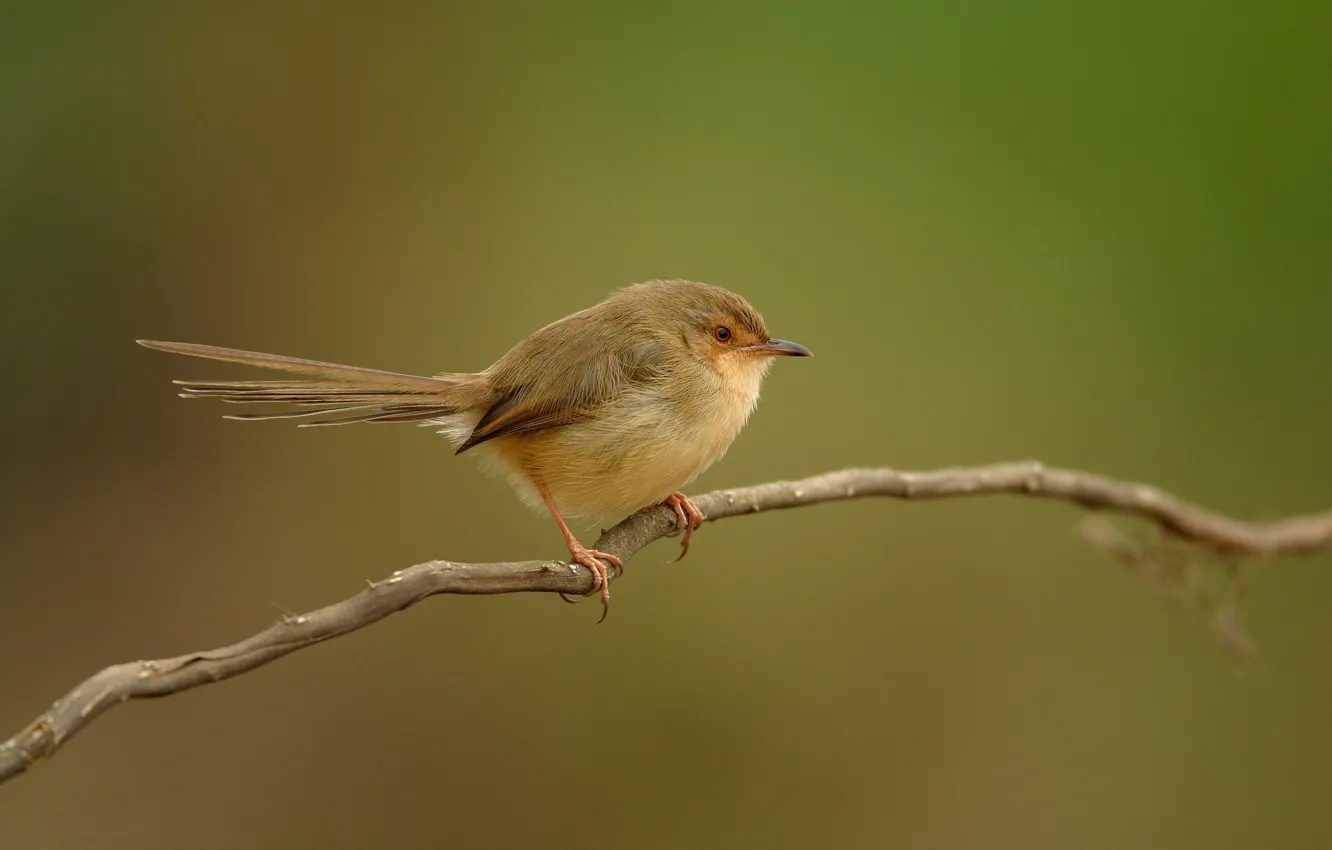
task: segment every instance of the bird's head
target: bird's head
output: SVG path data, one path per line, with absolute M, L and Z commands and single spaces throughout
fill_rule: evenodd
M 773 338 L 769 333 L 762 317 L 744 298 L 723 288 L 691 281 L 669 280 L 644 283 L 625 289 L 622 294 L 638 301 L 654 326 L 664 332 L 670 345 L 707 363 L 725 380 L 749 385 L 758 383 L 776 356 L 812 356 L 808 349 L 794 342 Z

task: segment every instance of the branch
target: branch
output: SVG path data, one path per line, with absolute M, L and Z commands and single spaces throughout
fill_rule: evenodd
M 591 592 L 594 580 L 585 567 L 554 561 L 535 560 L 478 564 L 432 561 L 401 570 L 346 599 L 306 614 L 288 617 L 237 644 L 170 658 L 132 662 L 108 667 L 84 681 L 16 735 L 0 744 L 0 782 L 20 775 L 49 756 L 106 710 L 129 699 L 165 696 L 242 674 L 304 647 L 353 632 L 436 594 L 493 594 L 517 592 L 584 594 Z M 1252 524 L 1214 513 L 1146 484 L 1123 482 L 1081 471 L 1048 468 L 1037 461 L 912 473 L 883 468 L 842 470 L 792 482 L 775 482 L 708 493 L 695 500 L 710 521 L 752 513 L 871 496 L 919 500 L 1006 493 L 1056 500 L 1146 518 L 1175 538 L 1223 555 L 1274 555 L 1311 553 L 1332 547 L 1332 512 Z M 663 507 L 627 518 L 601 536 L 594 547 L 627 560 L 644 547 L 675 530 L 675 514 Z M 1125 550 L 1098 526 L 1085 529 L 1088 540 L 1121 556 Z M 622 571 L 611 568 L 610 578 L 617 579 Z

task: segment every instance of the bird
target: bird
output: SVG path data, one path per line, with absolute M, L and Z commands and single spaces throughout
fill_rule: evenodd
M 255 381 L 175 381 L 182 398 L 217 398 L 225 402 L 295 405 L 295 410 L 234 414 L 224 418 L 239 420 L 303 419 L 302 427 L 365 423 L 414 423 L 434 427 L 452 441 L 456 454 L 476 452 L 486 467 L 505 476 L 523 502 L 554 517 L 573 563 L 586 567 L 595 579 L 588 596 L 600 592 L 604 621 L 610 602 L 608 564 L 622 570 L 618 556 L 582 545 L 568 526 L 567 517 L 606 517 L 668 505 L 675 513 L 682 558 L 705 515 L 682 489 L 722 457 L 754 411 L 765 376 L 777 356 L 812 356 L 805 346 L 770 336 L 762 316 L 744 297 L 715 285 L 677 279 L 644 281 L 615 291 L 599 303 L 532 332 L 483 371 L 414 375 L 202 344 L 137 340 L 149 349 L 293 373 L 303 379 Z

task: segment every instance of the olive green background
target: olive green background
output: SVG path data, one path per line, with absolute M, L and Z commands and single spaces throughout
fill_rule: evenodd
M 558 532 L 426 430 L 399 425 L 310 430 L 223 421 L 224 405 L 176 400 L 169 379 L 259 375 L 136 348 L 139 336 L 206 342 L 406 371 L 479 370 L 524 334 L 635 280 L 678 275 L 725 285 L 751 298 L 776 334 L 809 345 L 816 358 L 777 362 L 754 420 L 696 491 L 861 465 L 925 468 L 1028 457 L 1152 482 L 1231 514 L 1259 518 L 1332 507 L 1332 123 L 1327 106 L 1332 18 L 1327 3 L 1018 2 L 1002 3 L 179 4 L 5 3 L 0 24 L 0 344 L 7 375 L 0 499 L 0 733 L 15 731 L 101 665 L 225 644 L 423 559 L 498 560 L 560 555 Z M 1206 623 L 1074 538 L 1069 506 L 1000 497 L 924 504 L 859 501 L 706 525 L 682 564 L 665 541 L 635 558 L 607 623 L 551 597 L 444 598 L 226 683 L 113 710 L 33 774 L 0 788 L 0 845 L 17 848 L 611 847 L 626 848 L 1312 848 L 1332 845 L 1332 558 L 1254 564 L 1245 618 L 1264 654 L 1258 664 L 1236 665 Z

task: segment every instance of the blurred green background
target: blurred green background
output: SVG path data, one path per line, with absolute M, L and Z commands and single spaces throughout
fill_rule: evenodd
M 9 371 L 0 512 L 0 733 L 11 734 L 101 665 L 222 645 L 423 559 L 494 560 L 561 555 L 557 530 L 427 431 L 405 426 L 313 430 L 222 421 L 223 406 L 175 399 L 169 379 L 261 376 L 139 349 L 136 337 L 199 341 L 406 371 L 478 370 L 526 333 L 629 282 L 668 275 L 706 280 L 746 294 L 778 334 L 811 346 L 816 359 L 778 363 L 751 426 L 695 491 L 865 464 L 920 468 L 1028 457 L 1152 482 L 1218 509 L 1254 519 L 1332 507 L 1332 119 L 1327 108 L 1332 15 L 1326 2 L 1017 3 L 320 4 L 6 3 L 0 23 L 0 345 Z M 223 684 L 112 711 L 38 771 L 0 789 L 6 848 L 574 847 L 1311 848 L 1331 845 L 1332 558 L 1256 565 L 1246 615 L 1264 660 L 1239 669 L 1196 613 L 1178 608 L 1069 533 L 1079 514 L 1065 505 L 995 498 L 925 504 L 853 502 L 707 525 L 682 564 L 666 541 L 637 557 L 606 624 L 551 597 L 445 598 Z

